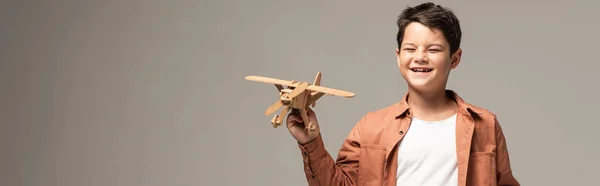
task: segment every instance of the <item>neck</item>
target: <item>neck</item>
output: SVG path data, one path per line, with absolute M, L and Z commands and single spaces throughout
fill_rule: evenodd
M 442 90 L 430 92 L 421 92 L 413 90 L 409 90 L 409 96 L 407 101 L 411 108 L 414 112 L 415 117 L 423 118 L 425 119 L 429 118 L 434 119 L 439 119 L 445 117 L 450 114 L 454 114 L 455 110 L 453 107 L 455 107 L 455 102 L 450 98 L 446 94 L 445 90 Z

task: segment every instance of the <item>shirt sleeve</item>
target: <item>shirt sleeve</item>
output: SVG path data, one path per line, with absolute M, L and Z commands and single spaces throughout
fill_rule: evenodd
M 496 139 L 496 143 L 497 149 L 496 153 L 497 175 L 497 185 L 502 186 L 520 186 L 520 183 L 517 181 L 512 172 L 507 144 L 505 136 L 497 118 L 494 118 L 495 123 Z
M 356 185 L 356 181 L 358 173 L 358 163 L 360 148 L 360 129 L 365 117 L 363 117 L 353 128 L 344 141 L 338 153 L 337 160 L 335 161 L 325 148 L 323 141 L 322 136 L 320 135 L 312 141 L 304 145 L 298 144 L 302 153 L 304 165 L 304 170 L 309 186 L 327 186 L 332 185 L 349 186 Z

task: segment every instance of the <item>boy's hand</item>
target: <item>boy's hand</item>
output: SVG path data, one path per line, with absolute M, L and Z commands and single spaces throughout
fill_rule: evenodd
M 287 127 L 293 137 L 301 144 L 305 144 L 310 142 L 316 138 L 320 133 L 320 128 L 317 120 L 316 115 L 312 109 L 308 108 L 306 110 L 309 121 L 303 122 L 302 118 L 299 110 L 295 109 L 292 110 L 286 119 Z M 306 125 L 311 121 L 316 129 L 313 131 L 306 129 Z

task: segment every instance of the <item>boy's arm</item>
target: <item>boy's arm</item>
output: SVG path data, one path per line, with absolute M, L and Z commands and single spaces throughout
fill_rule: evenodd
M 356 181 L 358 172 L 358 163 L 360 148 L 360 125 L 364 117 L 351 131 L 343 143 L 338 155 L 337 162 L 334 162 L 332 157 L 325 148 L 321 135 L 320 135 L 312 141 L 303 145 L 299 144 L 302 153 L 304 165 L 304 170 L 309 186 L 327 186 L 331 185 L 350 186 L 356 185 Z
M 507 149 L 507 145 L 505 137 L 497 118 L 494 118 L 496 131 L 496 139 L 497 149 L 496 153 L 497 173 L 497 185 L 502 186 L 520 186 L 520 184 L 513 175 L 510 163 L 509 154 Z

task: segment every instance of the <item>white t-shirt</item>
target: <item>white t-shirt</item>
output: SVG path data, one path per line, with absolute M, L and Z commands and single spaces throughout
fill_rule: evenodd
M 458 184 L 457 175 L 457 162 L 455 133 L 456 115 L 440 121 L 431 122 L 425 121 L 415 118 L 413 118 L 411 125 L 398 147 L 398 158 L 397 185 L 402 186 L 455 186 Z

